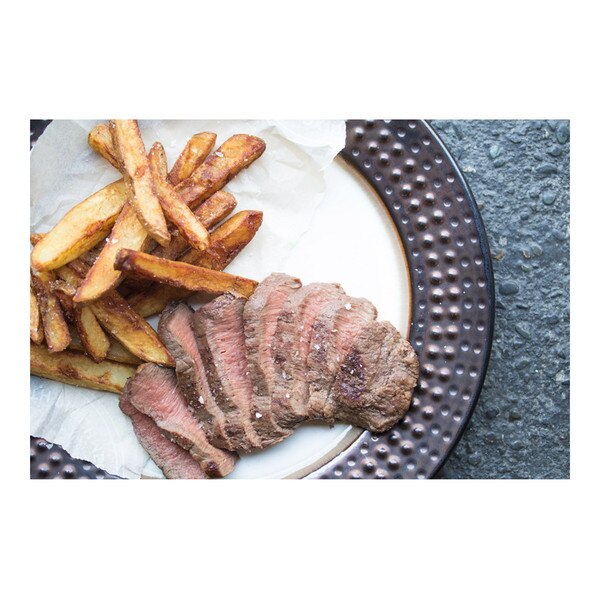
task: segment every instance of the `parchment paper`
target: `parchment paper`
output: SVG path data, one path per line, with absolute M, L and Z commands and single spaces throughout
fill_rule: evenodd
M 267 150 L 262 157 L 225 187 L 239 200 L 237 210 L 250 209 L 262 210 L 265 214 L 263 225 L 255 238 L 227 270 L 259 280 L 274 271 L 283 270 L 309 228 L 326 190 L 324 171 L 345 144 L 345 123 L 341 121 L 147 121 L 139 123 L 147 149 L 156 140 L 162 141 L 171 165 L 190 136 L 200 131 L 213 131 L 218 134 L 217 145 L 234 133 L 256 134 L 267 142 Z M 137 441 L 129 419 L 119 411 L 116 395 L 78 388 L 43 379 L 31 377 L 31 433 L 61 445 L 75 457 L 85 459 L 114 474 L 129 478 L 143 476 L 162 477 L 161 473 Z M 87 146 L 87 134 L 97 121 L 53 121 L 31 152 L 31 231 L 47 232 L 68 209 L 119 176 L 115 170 Z

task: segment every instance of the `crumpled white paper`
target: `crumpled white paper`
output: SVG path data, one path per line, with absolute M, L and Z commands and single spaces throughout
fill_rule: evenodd
M 345 144 L 345 123 L 339 121 L 142 121 L 140 126 L 147 149 L 154 141 L 161 140 L 171 165 L 190 136 L 200 131 L 214 131 L 218 135 L 217 146 L 233 133 L 246 133 L 259 136 L 266 141 L 267 149 L 261 158 L 231 181 L 225 189 L 234 194 L 238 202 L 237 210 L 252 209 L 265 212 L 264 222 L 255 238 L 227 270 L 259 280 L 274 271 L 283 270 L 292 252 L 309 228 L 326 189 L 324 171 Z M 78 388 L 43 379 L 31 377 L 31 433 L 61 445 L 74 456 L 85 459 L 114 474 L 129 478 L 142 476 L 163 477 L 161 472 L 138 443 L 129 420 L 118 408 L 116 395 Z M 97 121 L 53 121 L 31 151 L 31 231 L 46 232 L 75 204 L 119 177 L 115 169 L 94 153 L 87 144 L 87 134 Z

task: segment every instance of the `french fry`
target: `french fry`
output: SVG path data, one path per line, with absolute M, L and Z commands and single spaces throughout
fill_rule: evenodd
M 238 203 L 232 194 L 221 190 L 210 197 L 195 210 L 194 215 L 205 228 L 210 229 L 232 213 Z M 169 245 L 165 247 L 159 246 L 151 253 L 156 256 L 172 260 L 179 258 L 183 253 L 189 249 L 189 244 L 184 236 L 173 236 Z
M 194 135 L 190 138 L 181 154 L 174 164 L 168 175 L 169 182 L 173 185 L 176 185 L 189 177 L 192 173 L 207 157 L 213 148 L 216 140 L 216 134 L 209 132 L 202 132 Z
M 191 246 L 201 251 L 208 246 L 208 232 L 205 226 L 199 221 L 191 210 L 179 197 L 171 183 L 167 179 L 167 165 L 166 156 L 162 144 L 156 142 L 151 148 L 149 155 L 150 170 L 155 191 L 158 197 L 165 216 L 176 226 L 180 233 L 184 236 Z
M 133 189 L 133 196 L 130 201 L 138 217 L 150 236 L 163 246 L 170 242 L 170 235 L 165 218 L 159 200 L 153 188 L 149 162 L 139 128 L 136 120 L 112 120 L 109 125 L 112 136 L 114 148 L 123 164 L 124 172 L 130 179 Z
M 50 352 L 59 352 L 65 349 L 68 345 L 70 341 L 70 334 L 58 299 L 49 287 L 53 277 L 49 272 L 41 272 L 37 274 L 31 273 L 31 280 L 38 303 L 43 326 L 46 343 Z
M 100 362 L 107 357 L 110 342 L 104 331 L 100 326 L 96 317 L 91 307 L 86 305 L 80 305 L 74 304 L 74 322 L 85 351 L 95 362 Z
M 33 283 L 30 283 L 30 340 L 39 345 L 43 342 L 44 338 L 43 326 L 42 325 L 39 308 L 36 296 L 33 289 Z
M 182 256 L 181 261 L 207 268 L 222 271 L 253 238 L 262 223 L 262 213 L 258 211 L 241 211 L 230 218 L 222 224 L 210 234 L 210 246 L 204 253 L 199 254 L 192 250 Z M 188 298 L 196 292 L 185 289 L 164 285 L 154 284 L 150 289 L 136 293 L 127 300 L 134 310 L 145 318 L 162 311 L 171 301 Z
M 78 289 L 74 298 L 74 302 L 87 302 L 97 299 L 109 290 L 117 286 L 123 277 L 122 273 L 114 269 L 114 262 L 119 249 L 126 247 L 138 250 L 145 250 L 148 246 L 150 239 L 146 230 L 137 217 L 131 204 L 127 203 L 115 223 L 101 252 Z
M 159 339 L 153 328 L 137 313 L 130 306 L 116 291 L 111 290 L 98 299 L 88 304 L 97 319 L 105 330 L 116 339 L 132 353 L 146 362 L 152 362 L 172 366 L 173 361 L 168 352 Z M 58 275 L 73 286 L 77 286 L 88 269 L 87 265 L 80 260 L 64 266 L 58 270 Z
M 104 124 L 100 124 L 93 128 L 88 135 L 88 143 L 90 147 L 104 158 L 118 170 L 122 169 L 119 158 L 118 153 L 115 151 L 112 140 L 112 135 L 108 127 Z
M 122 391 L 126 382 L 135 372 L 135 367 L 116 362 L 106 361 L 97 363 L 85 355 L 71 351 L 67 351 L 56 353 L 50 353 L 45 347 L 30 344 L 30 373 L 34 375 L 82 387 L 117 393 Z
M 238 173 L 262 155 L 266 146 L 264 141 L 259 138 L 244 134 L 236 134 L 228 139 L 214 152 L 184 181 L 178 184 L 175 189 L 180 195 L 181 199 L 193 209 L 208 197 L 220 189 Z
M 227 292 L 237 293 L 248 297 L 254 290 L 258 282 L 238 276 L 185 263 L 167 260 L 148 254 L 122 248 L 117 256 L 115 267 L 126 272 L 132 272 L 139 276 L 147 278 L 161 283 L 194 291 L 218 295 Z
M 36 244 L 31 256 L 31 263 L 35 270 L 42 271 L 53 270 L 73 260 L 92 248 L 109 234 L 125 204 L 127 197 L 126 188 L 122 179 L 105 187 L 92 195 L 74 207 Z
M 140 359 L 131 353 L 115 339 L 109 339 L 109 346 L 106 357 L 107 360 L 133 365 L 138 365 L 142 363 Z M 72 332 L 72 339 L 68 349 L 83 353 L 86 351 L 80 339 L 76 336 L 76 332 Z

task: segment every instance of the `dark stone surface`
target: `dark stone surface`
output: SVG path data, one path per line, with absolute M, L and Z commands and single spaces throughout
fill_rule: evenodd
M 493 257 L 498 302 L 494 345 L 486 382 L 476 410 L 465 434 L 441 472 L 441 478 L 569 478 L 569 393 L 570 375 L 569 352 L 569 121 L 437 121 L 432 123 L 462 168 L 481 210 Z

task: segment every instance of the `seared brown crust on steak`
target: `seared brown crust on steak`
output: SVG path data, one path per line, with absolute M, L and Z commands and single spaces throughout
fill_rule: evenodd
M 141 445 L 164 474 L 167 479 L 206 479 L 207 477 L 199 463 L 192 458 L 191 454 L 167 438 L 151 418 L 136 409 L 122 394 L 119 401 L 119 406 L 124 414 L 130 417 L 135 434 Z
M 199 309 L 193 316 L 193 327 L 212 395 L 225 416 L 225 432 L 232 445 L 237 449 L 248 451 L 262 446 L 260 438 L 253 428 L 251 416 L 252 388 L 248 373 L 243 322 L 243 312 L 246 299 L 232 294 L 224 294 Z
M 132 404 L 136 409 L 150 417 L 169 439 L 188 451 L 200 465 L 205 474 L 211 477 L 223 477 L 233 470 L 236 458 L 233 453 L 213 447 L 208 441 L 202 427 L 190 413 L 187 403 L 178 388 L 174 370 L 146 362 L 138 368 L 135 375 L 129 379 L 123 392 L 124 399 Z
M 254 428 L 261 438 L 264 447 L 277 443 L 292 433 L 292 429 L 281 427 L 277 424 L 272 414 L 271 401 L 274 374 L 273 353 L 273 340 L 278 318 L 286 300 L 291 293 L 301 287 L 300 281 L 296 278 L 280 273 L 273 273 L 260 283 L 244 306 L 244 328 L 249 377 L 252 385 L 252 409 L 251 413 Z
M 274 371 L 272 405 L 273 414 L 277 423 L 282 427 L 293 428 L 308 417 L 308 386 L 306 362 L 310 347 L 313 324 L 324 306 L 333 299 L 343 295 L 343 289 L 337 284 L 314 283 L 305 286 L 290 294 L 281 311 L 273 340 Z
M 175 369 L 177 377 L 178 387 L 183 394 L 197 419 L 201 422 L 211 444 L 222 448 L 233 449 L 225 434 L 225 417 L 213 398 L 198 348 L 192 325 L 193 311 L 186 303 L 170 303 L 162 312 L 158 326 L 158 335 L 175 361 Z
M 377 318 L 377 311 L 371 302 L 363 298 L 354 298 L 345 295 L 336 299 L 325 306 L 313 324 L 310 352 L 307 359 L 309 390 L 309 418 L 314 419 L 324 419 L 324 411 L 330 389 L 339 370 L 342 360 L 350 349 L 355 339 L 365 325 Z
M 333 384 L 324 413 L 325 418 L 344 422 L 359 426 L 374 432 L 383 432 L 391 427 L 403 417 L 410 405 L 412 394 L 418 378 L 419 364 L 418 359 L 412 347 L 390 323 L 373 321 L 361 330 L 341 364 L 340 369 Z

